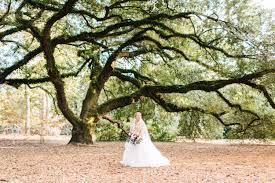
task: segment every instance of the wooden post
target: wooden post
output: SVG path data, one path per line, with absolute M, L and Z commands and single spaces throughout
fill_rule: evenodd
M 30 100 L 30 96 L 29 91 L 27 87 L 25 87 L 25 91 L 26 103 L 26 114 L 25 129 L 25 135 L 29 136 L 30 134 L 30 125 L 31 121 L 30 123 L 31 111 Z

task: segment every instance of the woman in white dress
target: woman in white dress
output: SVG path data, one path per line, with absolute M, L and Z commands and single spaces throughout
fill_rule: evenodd
M 130 130 L 130 134 L 134 133 L 139 135 L 142 139 L 140 143 L 136 144 L 126 141 L 122 161 L 119 162 L 125 166 L 136 167 L 151 167 L 168 166 L 170 165 L 170 161 L 164 156 L 161 153 L 155 146 L 152 142 L 146 126 L 146 125 L 143 120 L 140 112 L 135 113 L 135 120 L 131 123 Z

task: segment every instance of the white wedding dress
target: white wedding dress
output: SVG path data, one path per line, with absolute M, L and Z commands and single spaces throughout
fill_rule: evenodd
M 161 153 L 155 146 L 152 142 L 146 126 L 146 125 L 142 119 L 140 124 L 141 126 L 141 130 L 140 135 L 141 133 L 142 141 L 138 144 L 134 145 L 131 143 L 126 141 L 122 159 L 123 160 L 119 162 L 125 166 L 136 167 L 153 167 L 166 166 L 170 165 L 170 161 L 165 157 L 161 154 Z M 131 123 L 130 132 L 132 132 L 135 128 L 135 123 L 133 122 Z

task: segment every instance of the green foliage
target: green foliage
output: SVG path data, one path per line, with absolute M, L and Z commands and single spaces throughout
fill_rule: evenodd
M 96 133 L 98 142 L 99 141 L 111 141 L 120 140 L 121 132 L 122 131 L 113 124 L 109 122 L 102 120 L 101 121 L 97 123 L 96 128 Z
M 148 120 L 147 126 L 149 134 L 150 134 L 152 140 L 157 141 L 174 141 L 176 138 L 176 133 L 166 128 L 167 127 L 163 125 L 162 121 L 160 121 Z
M 186 112 L 181 115 L 181 117 L 178 128 L 178 135 L 193 139 L 195 138 L 216 139 L 222 138 L 223 129 L 222 125 L 217 122 L 214 118 L 210 117 L 198 112 Z
M 256 122 L 255 123 L 252 127 L 248 128 L 244 131 L 238 127 L 229 127 L 225 128 L 224 133 L 224 138 L 233 139 L 270 139 L 274 140 L 275 138 L 275 126 L 274 119 L 270 118 L 266 119 L 262 119 Z

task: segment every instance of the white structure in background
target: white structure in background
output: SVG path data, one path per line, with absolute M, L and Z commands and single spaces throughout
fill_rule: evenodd
M 21 127 L 15 124 L 11 125 L 13 126 L 6 127 L 4 130 L 4 133 L 7 134 L 19 135 L 21 132 Z

